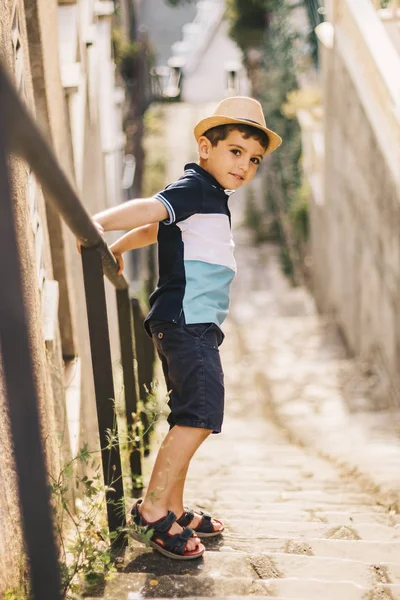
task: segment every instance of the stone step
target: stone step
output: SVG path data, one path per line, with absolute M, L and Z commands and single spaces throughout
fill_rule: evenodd
M 222 520 L 244 518 L 261 522 L 278 521 L 285 521 L 319 522 L 330 524 L 339 522 L 348 525 L 355 525 L 359 523 L 375 523 L 385 525 L 391 527 L 400 523 L 400 519 L 399 515 L 392 515 L 385 512 L 349 511 L 344 512 L 336 511 L 302 510 L 289 509 L 284 510 L 275 504 L 269 504 L 257 510 L 251 509 L 244 511 L 238 508 L 226 509 L 220 514 L 216 511 L 211 510 L 217 517 L 221 516 Z M 204 510 L 209 510 L 209 507 L 204 506 L 198 507 Z
M 218 552 L 207 550 L 201 559 L 190 561 L 183 561 L 169 560 L 163 557 L 158 553 L 143 546 L 131 547 L 127 550 L 125 564 L 124 573 L 151 573 L 156 576 L 167 575 L 175 575 L 203 577 L 204 576 L 213 577 L 226 576 L 224 577 L 256 578 L 258 577 L 256 572 L 252 566 L 248 554 L 241 552 Z
M 207 488 L 211 490 L 215 489 L 220 494 L 231 493 L 247 495 L 259 492 L 275 492 L 279 494 L 287 492 L 315 492 L 315 491 L 332 494 L 336 494 L 338 489 L 338 483 L 334 481 L 322 481 L 310 479 L 299 480 L 271 481 L 266 479 L 255 481 L 239 481 L 235 479 L 232 481 L 218 481 L 218 477 L 213 478 L 209 477 L 207 484 Z M 359 493 L 359 485 L 346 483 L 340 486 L 341 494 L 355 494 Z
M 224 467 L 223 478 L 224 482 L 231 484 L 244 483 L 250 482 L 251 483 L 267 481 L 280 482 L 286 482 L 290 481 L 295 483 L 299 480 L 317 480 L 321 482 L 337 483 L 338 475 L 337 471 L 333 467 L 329 470 L 317 468 L 313 465 L 304 464 L 295 466 L 291 465 L 283 467 L 278 466 L 270 467 L 267 466 L 262 469 L 262 477 L 260 477 L 260 465 L 251 465 L 246 463 L 246 470 L 244 476 L 238 472 L 238 465 L 232 465 L 232 463 Z M 196 481 L 196 469 L 189 473 L 187 478 L 187 482 Z M 210 471 L 210 477 L 216 477 L 221 474 L 219 469 L 214 473 Z M 343 480 L 343 484 L 354 484 L 353 480 Z M 204 463 L 209 460 L 209 456 L 206 461 L 205 457 Z M 199 464 L 204 461 L 199 460 Z
M 236 577 L 268 579 L 274 577 L 318 578 L 331 581 L 341 580 L 350 581 L 364 586 L 368 583 L 387 583 L 400 584 L 400 563 L 371 563 L 345 559 L 280 553 L 266 554 L 261 554 L 238 552 L 217 552 L 208 550 L 200 561 L 167 561 L 151 550 L 141 547 L 133 547 L 127 551 L 125 573 L 151 573 L 156 576 L 177 574 L 183 576 L 194 575 L 198 577 L 208 576 L 213 577 Z
M 289 519 L 285 521 L 263 521 L 259 518 L 251 519 L 246 514 L 245 518 L 236 518 L 228 517 L 224 519 L 225 527 L 225 535 L 243 530 L 251 539 L 263 537 L 288 536 L 302 539 L 311 538 L 336 539 L 346 539 L 387 542 L 394 541 L 400 541 L 400 525 L 390 527 L 378 524 L 360 523 L 356 525 L 347 523 L 339 522 L 328 524 L 324 523 L 291 521 Z
M 111 580 L 107 584 L 103 600 L 139 600 L 143 598 L 181 598 L 189 596 L 205 596 L 210 597 L 264 595 L 269 591 L 268 583 L 262 584 L 255 574 L 253 578 L 225 577 L 218 575 L 197 577 L 193 574 L 188 576 L 171 574 L 155 576 L 151 573 L 129 573 L 125 574 L 118 574 Z
M 257 590 L 265 589 L 268 594 L 284 596 L 288 598 L 297 599 L 301 596 L 310 600 L 337 600 L 342 597 L 348 600 L 366 600 L 367 598 L 371 600 L 400 600 L 400 586 L 388 584 L 372 585 L 362 586 L 346 581 L 337 581 L 333 582 L 319 579 L 310 579 L 288 578 L 284 579 L 264 580 L 256 585 Z
M 326 492 L 318 490 L 308 491 L 286 491 L 281 493 L 272 491 L 257 490 L 251 493 L 251 497 L 253 504 L 260 503 L 261 506 L 264 502 L 278 502 L 295 504 L 306 503 L 309 509 L 310 507 L 318 509 L 321 506 L 333 507 L 337 506 L 342 509 L 348 506 L 367 506 L 371 507 L 375 504 L 374 500 L 370 495 L 363 493 L 340 493 Z M 208 484 L 209 493 L 213 493 L 215 503 L 223 502 L 242 503 L 245 493 L 234 490 L 221 490 L 217 485 L 214 491 Z
M 400 586 L 391 584 L 378 584 L 366 582 L 362 585 L 340 579 L 336 581 L 310 578 L 273 578 L 267 579 L 236 577 L 226 577 L 219 575 L 198 577 L 172 574 L 156 576 L 152 573 L 129 573 L 118 574 L 108 582 L 104 595 L 104 600 L 139 600 L 139 598 L 180 598 L 199 595 L 208 597 L 235 596 L 280 596 L 297 599 L 301 597 L 312 599 L 337 600 L 341 597 L 347 600 L 365 600 L 366 598 L 388 600 L 400 600 Z
M 352 582 L 364 586 L 371 584 L 390 583 L 400 585 L 400 563 L 370 563 L 347 559 L 277 553 L 268 555 L 264 554 L 258 555 L 250 555 L 247 561 L 262 579 L 271 578 L 272 573 L 281 578 L 316 579 L 322 579 L 328 581 L 337 581 L 342 580 Z M 216 554 L 209 552 L 206 558 L 209 564 L 215 559 L 209 555 Z
M 195 507 L 197 506 L 213 513 L 214 514 L 218 513 L 222 518 L 226 511 L 237 510 L 239 506 L 244 514 L 250 511 L 284 511 L 288 513 L 292 511 L 297 512 L 308 512 L 312 511 L 317 512 L 344 512 L 350 514 L 375 513 L 381 515 L 387 515 L 387 512 L 371 502 L 365 505 L 362 504 L 340 505 L 340 503 L 313 502 L 300 498 L 289 501 L 276 500 L 276 498 L 265 498 L 265 501 L 259 498 L 249 499 L 244 496 L 241 500 L 225 499 L 219 498 L 215 500 L 215 494 L 193 496 L 187 492 L 185 501 L 188 506 Z
M 372 542 L 360 540 L 359 541 L 341 540 L 325 540 L 311 539 L 308 543 L 314 556 L 335 557 L 345 559 L 357 560 L 365 562 L 370 562 L 374 564 L 383 562 L 390 562 L 400 556 L 400 542 L 380 542 L 376 541 Z
M 317 539 L 319 538 L 296 539 L 280 536 L 273 537 L 263 536 L 250 538 L 244 535 L 234 534 L 227 531 L 221 540 L 210 540 L 206 543 L 206 547 L 211 550 L 218 550 L 222 552 L 231 552 L 236 551 L 260 553 L 276 553 L 299 554 L 326 557 L 334 557 L 375 563 L 392 561 L 400 555 L 400 542 L 396 541 L 392 542 L 369 541 L 359 540 Z

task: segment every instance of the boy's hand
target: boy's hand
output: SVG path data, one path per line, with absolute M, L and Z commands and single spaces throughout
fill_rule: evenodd
M 100 234 L 103 236 L 104 234 L 104 228 L 97 221 L 93 219 L 92 221 L 95 226 Z M 79 239 L 77 239 L 76 242 L 78 252 L 81 254 L 81 243 Z
M 118 264 L 118 272 L 117 270 L 118 275 L 121 275 L 123 271 L 124 267 L 124 260 L 121 253 L 116 252 L 112 252 Z

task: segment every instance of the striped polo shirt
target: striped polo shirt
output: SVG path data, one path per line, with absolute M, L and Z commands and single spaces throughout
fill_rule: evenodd
M 146 319 L 146 324 L 150 319 L 177 322 L 183 313 L 186 324 L 213 323 L 220 326 L 228 314 L 231 283 L 236 272 L 236 265 L 233 252 L 234 246 L 231 230 L 231 217 L 228 205 L 229 196 L 233 191 L 223 189 L 214 177 L 196 163 L 188 163 L 185 167 L 183 176 L 154 196 L 166 206 L 169 218 L 159 224 L 158 243 L 159 280 L 156 289 L 150 297 L 151 310 Z

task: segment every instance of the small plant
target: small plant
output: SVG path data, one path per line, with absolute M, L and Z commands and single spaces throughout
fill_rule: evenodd
M 245 51 L 251 48 L 258 48 L 262 43 L 265 33 L 269 26 L 271 15 L 278 7 L 280 0 L 226 0 L 227 13 L 227 17 L 230 24 L 230 35 L 241 48 Z
M 167 0 L 167 3 L 172 6 L 175 7 L 180 5 L 193 3 L 196 0 Z
M 258 244 L 269 241 L 277 241 L 279 234 L 276 229 L 277 225 L 276 219 L 265 211 L 263 206 L 259 206 L 254 196 L 253 188 L 248 188 L 247 193 L 245 209 L 245 220 L 247 227 L 251 230 L 254 243 Z
M 112 32 L 112 37 L 113 57 L 116 64 L 122 77 L 126 83 L 131 85 L 139 79 L 140 63 L 141 59 L 145 61 L 149 70 L 154 62 L 154 51 L 148 43 L 137 41 L 129 41 L 125 39 L 120 29 L 115 28 Z
M 104 584 L 105 577 L 116 570 L 114 566 L 110 550 L 111 542 L 107 526 L 104 520 L 104 506 L 105 488 L 102 478 L 101 467 L 85 444 L 76 457 L 69 462 L 60 473 L 57 479 L 53 479 L 51 490 L 57 517 L 56 519 L 61 549 L 60 564 L 63 597 L 71 598 L 71 596 L 91 587 L 87 584 L 96 582 L 96 588 L 101 579 Z M 76 500 L 74 513 L 70 507 L 69 492 L 72 478 L 74 477 L 74 463 L 84 465 L 92 470 L 93 475 L 75 476 L 75 486 L 82 489 L 82 497 Z M 64 525 L 69 531 L 65 539 L 63 534 Z
M 309 238 L 310 223 L 309 222 L 309 207 L 310 189 L 308 184 L 304 178 L 303 184 L 297 189 L 297 194 L 293 200 L 289 208 L 289 217 L 292 224 L 295 239 L 298 244 L 302 244 L 307 242 Z
M 51 477 L 51 492 L 60 549 L 60 567 L 62 582 L 62 594 L 65 599 L 77 600 L 79 594 L 92 595 L 102 590 L 106 582 L 118 569 L 111 547 L 117 537 L 129 534 L 132 525 L 110 533 L 105 518 L 105 502 L 106 492 L 113 491 L 113 479 L 108 487 L 104 486 L 102 469 L 98 451 L 92 452 L 85 443 L 76 456 L 67 463 L 56 478 Z M 157 399 L 158 383 L 152 382 L 148 394 L 148 400 L 146 404 L 139 403 L 131 431 L 124 431 L 124 435 L 118 439 L 123 461 L 129 470 L 129 462 L 126 457 L 129 451 L 137 449 L 145 432 L 142 424 L 141 413 L 146 412 L 149 427 L 153 427 L 159 416 L 165 409 L 168 399 L 161 403 Z M 115 426 L 107 431 L 107 449 L 110 450 L 118 444 L 116 432 L 117 407 L 114 403 Z M 28 596 L 10 590 L 5 600 L 27 600 Z M 74 509 L 71 500 L 71 488 L 80 489 L 80 497 L 76 499 Z M 151 532 L 140 530 L 135 532 L 143 537 L 144 541 L 151 538 Z M 140 476 L 132 483 L 134 489 L 144 487 Z M 125 515 L 126 509 L 124 498 L 116 509 Z
M 13 588 L 13 589 L 6 590 L 4 597 L 4 600 L 29 600 L 29 596 L 26 590 Z
M 154 530 L 145 526 L 138 526 L 132 521 L 127 528 L 127 533 L 132 532 L 136 535 L 133 537 L 136 537 L 148 547 L 149 547 L 150 543 Z

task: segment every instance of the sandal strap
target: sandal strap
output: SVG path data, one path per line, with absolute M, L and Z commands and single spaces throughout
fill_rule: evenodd
M 182 527 L 187 527 L 191 522 L 194 518 L 195 515 L 193 511 L 187 509 L 186 508 L 184 512 L 178 520 L 177 518 L 177 523 Z
M 200 511 L 200 513 L 202 517 L 202 519 L 199 525 L 196 529 L 200 532 L 205 533 L 212 533 L 216 530 L 215 529 L 212 523 L 212 518 L 210 514 L 204 513 Z
M 135 525 L 139 527 L 144 527 L 146 531 L 152 531 L 151 540 L 159 547 L 178 555 L 184 555 L 188 540 L 196 533 L 189 527 L 185 527 L 179 534 L 171 535 L 168 532 L 171 527 L 176 520 L 176 516 L 172 511 L 168 511 L 166 517 L 153 523 L 150 523 L 143 518 L 139 511 L 139 507 L 143 499 L 139 499 L 132 508 L 131 512 Z
M 133 506 L 131 510 L 131 515 L 135 524 L 139 526 L 143 525 L 142 524 L 142 519 L 141 515 L 139 511 L 139 506 L 142 502 L 142 499 L 139 499 Z
M 165 518 L 161 520 L 154 523 L 149 523 L 149 527 L 153 528 L 155 532 L 157 532 L 164 533 L 168 531 L 176 520 L 176 516 L 172 511 L 168 511 L 168 512 Z
M 167 550 L 172 552 L 176 554 L 183 555 L 185 551 L 188 540 L 192 537 L 194 533 L 192 529 L 187 526 L 181 533 L 171 536 L 164 535 L 166 536 L 161 538 L 165 544 L 163 547 Z M 156 532 L 153 535 L 153 539 L 157 537 Z
M 176 520 L 176 515 L 172 511 L 168 511 L 167 515 L 162 519 L 153 523 L 149 523 L 141 514 L 139 510 L 139 507 L 142 502 L 142 498 L 136 502 L 131 511 L 132 516 L 135 524 L 141 527 L 145 527 L 149 529 L 153 529 L 155 532 L 164 533 L 168 531 Z
M 202 518 L 196 528 L 194 528 L 195 533 L 215 533 L 215 528 L 212 522 L 212 517 L 209 513 L 196 509 L 195 513 L 199 514 Z M 186 516 L 189 515 L 190 519 L 189 524 L 194 517 L 194 511 L 187 507 L 185 507 L 185 512 L 180 519 L 176 522 L 183 527 L 185 526 Z

